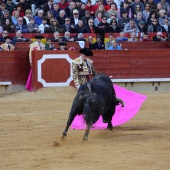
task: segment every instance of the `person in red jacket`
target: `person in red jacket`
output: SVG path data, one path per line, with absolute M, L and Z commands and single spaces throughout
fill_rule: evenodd
M 66 0 L 59 0 L 61 1 L 57 4 L 59 4 L 59 8 L 63 9 L 63 10 L 67 7 L 68 7 L 69 4 L 67 4 L 69 3 L 64 1 Z
M 86 5 L 86 10 L 90 11 L 91 16 L 95 16 L 96 9 L 95 6 L 92 5 L 91 0 L 87 0 Z

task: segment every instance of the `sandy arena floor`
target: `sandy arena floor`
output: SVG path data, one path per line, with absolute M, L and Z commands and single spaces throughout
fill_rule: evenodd
M 161 93 L 157 92 L 153 93 L 145 93 L 148 97 L 148 98 L 135 118 L 123 125 L 115 128 L 112 132 L 107 130 L 91 131 L 90 133 L 88 142 L 83 143 L 82 138 L 85 131 L 70 130 L 67 139 L 64 143 L 60 141 L 60 137 L 65 127 L 71 105 L 76 92 L 75 88 L 69 87 L 61 87 L 59 88 L 45 88 L 33 93 L 25 91 L 5 96 L 0 96 L 0 170 L 30 170 L 34 169 L 39 170 L 121 170 L 168 170 L 170 166 L 170 93 Z

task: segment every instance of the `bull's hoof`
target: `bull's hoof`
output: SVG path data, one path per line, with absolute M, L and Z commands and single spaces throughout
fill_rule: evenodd
M 83 137 L 83 142 L 87 142 L 88 141 L 88 137 Z
M 68 133 L 64 132 L 63 133 L 60 139 L 62 140 L 60 141 L 65 141 L 67 136 L 67 134 Z
M 107 126 L 107 129 L 111 131 L 113 130 L 113 127 L 111 126 Z

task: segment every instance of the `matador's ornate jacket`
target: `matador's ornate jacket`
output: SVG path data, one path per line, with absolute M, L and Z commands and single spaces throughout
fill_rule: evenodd
M 82 85 L 89 81 L 89 75 L 92 74 L 93 76 L 97 75 L 97 71 L 94 68 L 92 64 L 94 62 L 90 59 L 88 57 L 86 61 L 83 60 L 81 56 L 73 60 L 72 65 L 73 78 L 75 85 L 77 89 Z

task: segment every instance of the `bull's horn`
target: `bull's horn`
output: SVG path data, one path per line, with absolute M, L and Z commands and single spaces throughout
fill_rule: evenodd
M 118 106 L 120 102 L 123 108 L 125 104 L 123 100 L 119 98 L 116 98 Z

